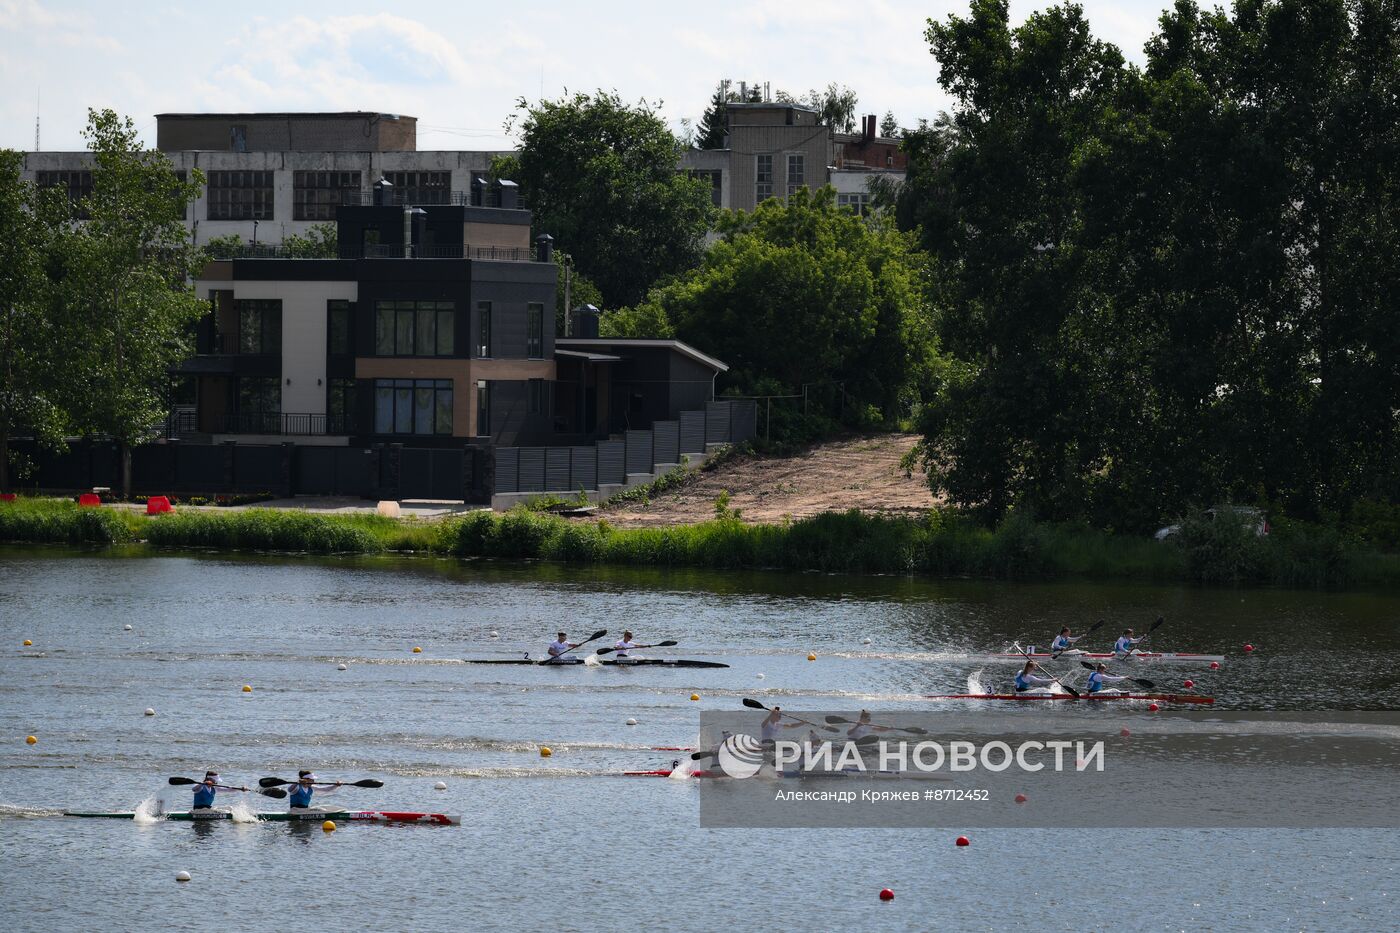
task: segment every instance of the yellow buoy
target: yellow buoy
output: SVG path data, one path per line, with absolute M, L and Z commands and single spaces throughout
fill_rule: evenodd
M 811 661 L 815 661 L 817 658 L 814 653 L 810 653 L 807 657 L 807 660 Z
M 412 648 L 412 653 L 421 653 L 422 651 L 421 647 L 416 646 Z
M 37 743 L 37 737 L 33 735 L 26 736 L 26 744 L 33 745 Z
M 251 693 L 254 689 L 249 685 L 245 684 L 242 688 L 242 692 L 247 693 Z
M 32 646 L 32 641 L 29 639 L 24 639 L 23 642 L 23 646 Z
M 540 757 L 548 757 L 552 756 L 552 749 L 547 746 L 541 746 L 539 750 Z
M 690 697 L 690 701 L 699 701 L 701 696 L 697 693 L 693 693 Z
M 332 832 L 336 830 L 336 824 L 330 820 L 323 821 L 322 828 L 324 832 Z

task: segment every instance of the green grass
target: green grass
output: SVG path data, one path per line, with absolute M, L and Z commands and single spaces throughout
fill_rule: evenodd
M 1266 539 L 1225 523 L 1187 520 L 1181 534 L 1167 542 L 1108 533 L 1079 526 L 1045 524 L 1014 515 L 991 530 L 952 510 L 931 511 L 915 518 L 832 512 L 782 524 L 747 524 L 721 500 L 713 520 L 693 525 L 618 529 L 603 521 L 571 520 L 521 507 L 502 514 L 480 511 L 438 521 L 387 518 L 370 514 L 325 514 L 296 510 L 183 510 L 150 518 L 135 511 L 107 508 L 81 509 L 67 500 L 24 499 L 0 505 L 0 541 L 111 544 L 143 541 L 150 547 L 341 554 L 420 553 L 469 558 L 539 559 L 569 563 L 726 569 L 772 569 L 978 577 L 1004 579 L 1092 578 L 1230 585 L 1262 583 L 1304 587 L 1393 586 L 1400 584 L 1400 555 L 1380 552 L 1330 527 L 1279 520 Z

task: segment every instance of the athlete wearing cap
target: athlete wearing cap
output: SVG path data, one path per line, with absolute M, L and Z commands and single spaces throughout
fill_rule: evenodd
M 203 783 L 193 785 L 193 797 L 191 810 L 207 810 L 213 807 L 219 785 L 219 774 L 215 771 L 211 770 L 206 772 Z
M 1100 662 L 1089 676 L 1088 681 L 1088 690 L 1091 694 L 1100 692 L 1105 689 L 1105 683 L 1124 681 L 1130 679 L 1126 676 L 1119 676 L 1106 674 L 1106 666 Z
M 627 657 L 627 651 L 634 650 L 639 646 L 633 640 L 633 633 L 630 631 L 624 631 L 622 638 L 615 645 L 615 656 L 619 658 Z
M 310 807 L 314 790 L 315 776 L 310 770 L 300 770 L 298 782 L 291 787 L 288 800 L 290 809 L 305 809 Z

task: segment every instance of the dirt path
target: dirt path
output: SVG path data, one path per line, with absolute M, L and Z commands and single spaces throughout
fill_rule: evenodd
M 883 435 L 835 441 L 819 445 L 799 456 L 788 458 L 742 457 L 700 474 L 697 479 L 682 489 L 657 496 L 647 505 L 629 503 L 604 510 L 603 517 L 616 526 L 637 526 L 700 522 L 714 516 L 714 501 L 725 489 L 730 493 L 730 507 L 740 509 L 746 521 L 775 522 L 787 517 L 798 518 L 826 511 L 856 508 L 864 511 L 913 512 L 929 509 L 936 503 L 922 476 L 908 477 L 898 462 L 917 442 L 917 435 Z

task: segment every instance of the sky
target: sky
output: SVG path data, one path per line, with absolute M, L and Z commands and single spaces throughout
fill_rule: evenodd
M 36 111 L 40 117 L 42 150 L 81 150 L 87 107 L 109 107 L 132 118 L 146 143 L 155 144 L 155 113 L 361 110 L 417 116 L 419 150 L 512 148 L 515 142 L 504 129 L 519 99 L 557 98 L 565 92 L 615 90 L 627 101 L 650 100 L 678 133 L 683 119 L 699 120 L 718 80 L 764 82 L 795 95 L 836 82 L 859 93 L 859 113 L 893 113 L 905 127 L 949 107 L 923 34 L 927 20 L 967 12 L 967 0 L 799 0 L 795 3 L 696 3 L 524 0 L 514 3 L 422 0 L 411 4 L 245 0 L 235 3 L 116 2 L 101 0 L 0 0 L 0 148 L 33 150 Z M 1081 0 L 1094 32 L 1137 62 L 1168 0 Z M 1012 1 L 1015 21 L 1049 3 Z

